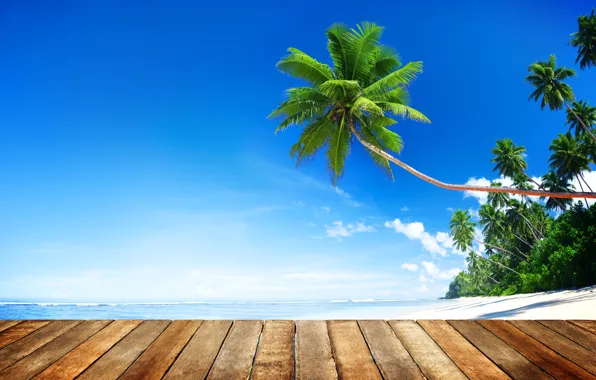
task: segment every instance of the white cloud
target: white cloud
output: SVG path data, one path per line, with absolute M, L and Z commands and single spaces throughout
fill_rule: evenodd
M 419 278 L 420 282 L 424 282 L 433 281 L 431 280 L 425 276 L 421 273 L 419 276 Z
M 463 198 L 472 197 L 478 200 L 481 205 L 487 202 L 487 197 L 488 193 L 484 192 L 472 191 L 465 190 Z M 482 178 L 477 179 L 474 177 L 472 177 L 464 184 L 472 186 L 490 186 L 491 181 L 482 177 Z
M 417 289 L 418 292 L 423 293 L 428 292 L 428 287 L 425 285 L 423 285 L 418 288 Z
M 448 207 L 446 210 L 450 212 L 454 212 L 456 210 L 452 207 Z
M 404 207 L 400 208 L 400 211 L 405 212 L 409 211 L 409 208 L 406 206 L 402 206 Z
M 596 171 L 590 172 L 584 171 L 582 174 L 589 186 L 593 191 L 596 191 Z M 577 179 L 572 179 L 571 184 L 575 187 L 575 191 L 581 191 L 581 188 Z M 596 199 L 587 199 L 588 207 L 595 203 L 596 203 Z M 590 192 L 590 190 L 582 180 L 581 184 L 584 188 L 584 192 Z M 586 200 L 582 199 L 575 199 L 574 203 L 578 203 L 580 200 L 585 206 Z
M 337 187 L 332 187 L 337 194 L 338 195 L 343 198 L 345 203 L 353 207 L 359 207 L 363 206 L 363 204 L 354 200 L 353 199 L 351 195 L 342 189 L 336 186 Z
M 418 270 L 418 265 L 416 264 L 412 264 L 405 262 L 407 263 L 402 264 L 401 268 L 409 271 L 414 272 Z
M 420 222 L 404 223 L 399 219 L 396 219 L 392 221 L 386 221 L 384 225 L 385 227 L 394 229 L 398 233 L 404 234 L 407 237 L 412 240 L 419 240 L 423 246 L 424 250 L 431 253 L 446 256 L 450 253 L 462 255 L 465 254 L 456 248 L 453 239 L 445 232 L 437 232 L 434 236 L 425 231 L 424 225 Z
M 444 232 L 437 232 L 436 236 L 435 236 L 437 240 L 441 245 L 442 246 L 451 252 L 451 253 L 461 255 L 465 255 L 465 252 L 462 251 L 457 248 L 456 249 L 455 243 L 453 239 L 448 233 Z
M 354 233 L 365 232 L 371 232 L 375 231 L 374 226 L 366 225 L 361 222 L 356 222 L 356 224 L 348 224 L 344 226 L 343 221 L 336 221 L 332 223 L 332 226 L 325 225 L 326 231 L 327 236 L 334 238 L 348 237 L 353 235 Z
M 422 261 L 421 264 L 426 272 L 432 279 L 437 280 L 451 280 L 455 276 L 462 271 L 458 268 L 454 268 L 442 271 L 441 271 L 437 265 L 433 262 Z M 421 282 L 422 280 L 422 274 L 421 276 Z
M 480 218 L 479 214 L 479 210 L 474 208 L 469 208 L 468 211 L 472 219 L 479 220 Z
M 326 206 L 321 206 L 320 208 L 322 211 L 329 212 L 331 211 L 330 207 Z

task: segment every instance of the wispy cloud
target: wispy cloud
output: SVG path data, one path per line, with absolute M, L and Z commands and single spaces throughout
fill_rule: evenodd
M 414 272 L 418 270 L 418 266 L 417 264 L 413 264 L 409 263 L 405 262 L 407 263 L 402 264 L 401 268 L 409 271 Z
M 448 269 L 443 271 L 433 262 L 422 261 L 421 264 L 428 276 L 434 280 L 450 280 L 460 272 L 461 272 L 461 269 L 457 268 Z
M 357 222 L 354 224 L 350 224 L 344 225 L 342 220 L 332 222 L 332 226 L 325 225 L 326 231 L 327 236 L 334 238 L 349 237 L 356 233 L 365 232 L 371 232 L 375 231 L 374 227 L 370 225 L 367 225 L 361 222 Z
M 330 207 L 326 206 L 321 206 L 320 208 L 322 211 L 329 212 L 331 211 Z
M 402 206 L 404 207 L 400 208 L 400 211 L 404 212 L 408 212 L 410 209 L 406 206 Z

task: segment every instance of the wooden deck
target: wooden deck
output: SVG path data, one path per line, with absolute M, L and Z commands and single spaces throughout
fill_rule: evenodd
M 86 321 L 0 321 L 0 379 L 10 380 L 31 379 L 194 379 L 306 379 L 468 379 L 596 379 L 596 321 L 535 321 L 469 320 L 447 321 L 438 320 L 412 321 L 221 321 L 180 320 L 174 321 L 148 320 L 90 320 Z

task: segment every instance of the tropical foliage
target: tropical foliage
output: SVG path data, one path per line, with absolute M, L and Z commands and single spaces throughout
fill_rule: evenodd
M 575 64 L 579 63 L 581 69 L 588 68 L 592 66 L 596 66 L 596 16 L 593 8 L 590 15 L 580 16 L 578 19 L 578 31 L 572 34 L 572 38 L 570 42 L 570 45 L 578 49 L 578 55 Z

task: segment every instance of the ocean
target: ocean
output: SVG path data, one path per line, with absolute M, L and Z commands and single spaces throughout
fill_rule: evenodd
M 302 301 L 292 302 L 158 302 L 133 303 L 36 302 L 0 301 L 0 319 L 158 319 L 228 319 L 232 320 L 253 319 L 263 320 L 268 319 L 290 319 L 294 320 L 307 319 L 396 319 L 414 312 L 448 306 L 455 302 L 451 300 L 369 300 Z

